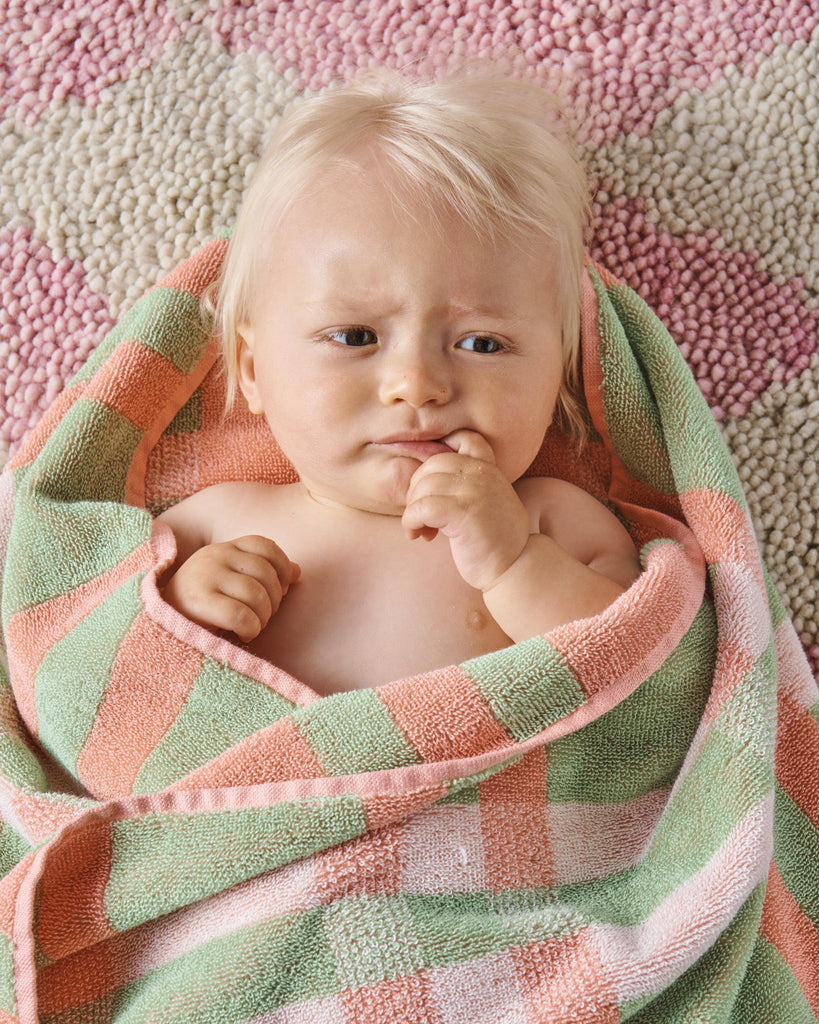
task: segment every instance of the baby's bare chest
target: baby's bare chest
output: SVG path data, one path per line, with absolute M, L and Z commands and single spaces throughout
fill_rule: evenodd
M 374 529 L 357 529 L 343 520 L 335 531 L 326 531 L 321 523 L 312 532 L 308 521 L 257 523 L 254 532 L 265 532 L 301 567 L 302 573 L 261 635 L 248 647 L 252 652 L 284 669 L 322 694 L 370 686 L 448 665 L 506 646 L 510 641 L 487 612 L 480 593 L 464 583 L 453 564 L 447 539 L 440 535 L 434 541 L 408 540 L 397 522 L 376 522 Z

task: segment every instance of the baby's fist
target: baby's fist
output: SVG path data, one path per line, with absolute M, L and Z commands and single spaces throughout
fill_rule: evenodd
M 232 632 L 243 642 L 248 642 L 258 636 L 278 609 L 290 586 L 299 578 L 300 570 L 271 539 L 257 535 L 247 535 L 234 540 L 206 545 L 195 552 L 173 574 L 162 591 L 165 600 L 188 618 L 207 628 Z

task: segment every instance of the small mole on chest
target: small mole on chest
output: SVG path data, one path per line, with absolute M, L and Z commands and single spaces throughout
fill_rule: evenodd
M 487 613 L 476 607 L 473 607 L 467 610 L 466 619 L 466 628 L 472 631 L 480 631 L 486 628 L 488 621 Z

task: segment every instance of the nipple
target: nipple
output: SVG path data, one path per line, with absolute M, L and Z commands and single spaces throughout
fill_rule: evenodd
M 487 614 L 478 608 L 472 608 L 468 610 L 466 617 L 466 625 L 467 629 L 477 632 L 483 630 L 487 624 Z

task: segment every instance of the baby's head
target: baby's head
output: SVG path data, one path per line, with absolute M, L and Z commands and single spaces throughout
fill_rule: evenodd
M 426 220 L 441 225 L 454 214 L 487 243 L 497 239 L 542 252 L 546 240 L 552 253 L 553 295 L 561 327 L 563 374 L 555 408 L 566 429 L 582 438 L 585 428 L 578 379 L 580 296 L 585 231 L 589 206 L 585 173 L 576 156 L 557 99 L 532 84 L 518 80 L 466 74 L 438 82 L 417 84 L 396 73 L 381 72 L 291 106 L 261 157 L 235 226 L 218 292 L 217 327 L 221 334 L 230 405 L 236 396 L 242 325 L 252 321 L 254 300 L 281 221 L 300 198 L 310 202 L 310 188 L 330 169 L 365 156 L 374 157 L 388 176 L 396 204 L 412 218 L 422 210 Z

